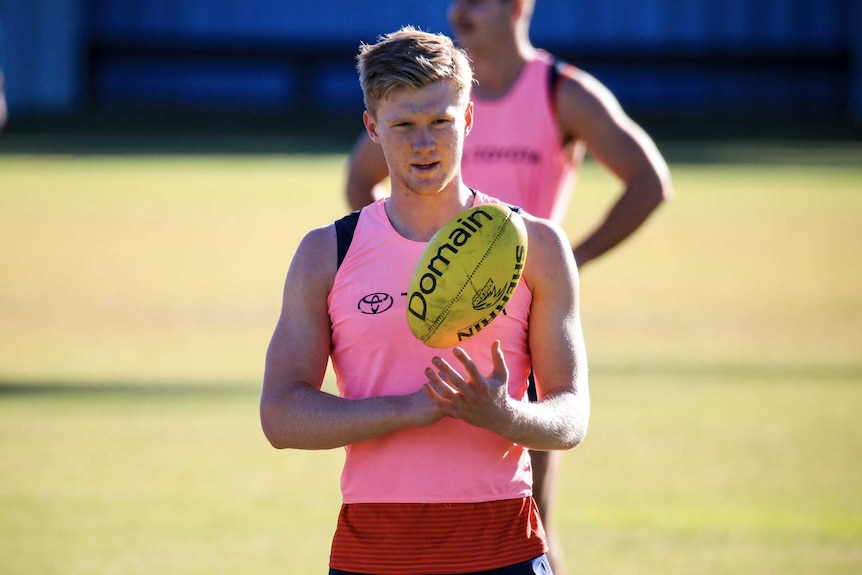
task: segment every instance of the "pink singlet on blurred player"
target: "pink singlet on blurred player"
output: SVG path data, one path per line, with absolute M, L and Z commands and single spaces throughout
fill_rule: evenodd
M 624 189 L 602 219 L 572 249 L 579 268 L 605 253 L 633 234 L 660 204 L 672 196 L 669 168 L 651 138 L 625 113 L 611 92 L 594 77 L 533 46 L 528 35 L 535 0 L 452 0 L 447 15 L 457 43 L 470 57 L 476 81 L 471 94 L 475 116 L 474 127 L 464 143 L 462 173 L 465 184 L 521 208 L 532 214 L 561 223 L 565 217 L 578 171 L 587 153 L 620 181 Z M 363 134 L 355 145 L 350 158 L 346 194 L 349 205 L 356 210 L 386 193 L 380 184 L 389 176 L 381 150 Z M 560 452 L 533 452 L 534 492 L 551 544 L 550 560 L 558 575 L 563 572 L 552 512 Z

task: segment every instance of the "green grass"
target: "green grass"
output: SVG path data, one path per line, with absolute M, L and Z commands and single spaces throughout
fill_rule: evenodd
M 305 230 L 332 221 L 347 209 L 340 196 L 344 166 L 343 156 L 40 157 L 0 155 L 0 563 L 5 574 L 144 574 L 323 573 L 337 510 L 341 452 L 280 452 L 269 448 L 258 427 L 257 398 L 265 348 L 279 308 L 281 285 L 291 254 Z M 862 265 L 862 167 L 736 163 L 720 163 L 672 163 L 677 197 L 631 241 L 582 271 L 584 323 L 591 363 L 593 414 L 588 440 L 564 459 L 557 522 L 572 574 L 700 573 L 852 574 L 862 570 L 862 425 Z M 581 236 L 617 190 L 603 173 L 590 163 L 583 170 L 567 228 L 573 237 Z
M 219 380 L 258 379 L 260 360 L 280 304 L 281 283 L 295 246 L 307 228 L 328 223 L 345 210 L 334 198 L 342 177 L 338 157 L 275 158 L 164 157 L 156 158 L 0 158 L 0 273 L 4 279 L 0 300 L 0 312 L 6 321 L 0 329 L 0 370 L 10 379 L 142 380 L 187 379 Z

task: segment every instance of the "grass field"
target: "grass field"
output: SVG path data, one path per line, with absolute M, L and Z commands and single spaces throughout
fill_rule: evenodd
M 0 568 L 5 575 L 324 573 L 337 508 L 340 452 L 279 452 L 270 448 L 259 430 L 257 402 L 265 349 L 278 312 L 281 284 L 295 246 L 307 228 L 328 223 L 347 210 L 340 197 L 344 166 L 343 155 L 243 156 L 6 156 L 0 155 Z M 805 150 L 768 156 L 719 155 L 720 162 L 671 161 L 677 197 L 629 243 L 582 271 L 584 325 L 591 362 L 593 417 L 588 441 L 565 458 L 557 522 L 573 574 L 853 574 L 862 572 L 862 234 L 862 155 L 856 149 L 845 163 L 819 164 Z M 566 227 L 574 238 L 584 233 L 617 189 L 594 165 L 586 165 Z

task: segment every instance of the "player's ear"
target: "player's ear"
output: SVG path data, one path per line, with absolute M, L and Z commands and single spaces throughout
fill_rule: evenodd
M 524 4 L 524 0 L 513 0 L 510 4 L 512 11 L 512 17 L 513 21 L 517 22 L 522 16 L 525 8 Z
M 371 114 L 366 109 L 363 113 L 363 122 L 365 126 L 367 132 L 372 141 L 379 144 L 380 140 L 379 135 L 377 131 L 377 125 L 375 120 Z
M 469 134 L 472 128 L 474 113 L 474 109 L 473 102 L 469 101 L 466 108 L 465 113 L 465 136 Z

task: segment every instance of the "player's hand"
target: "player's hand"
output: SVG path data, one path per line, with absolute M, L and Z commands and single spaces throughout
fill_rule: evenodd
M 456 418 L 472 425 L 495 431 L 507 420 L 505 416 L 511 412 L 508 408 L 508 380 L 509 374 L 499 340 L 492 344 L 491 353 L 493 364 L 493 371 L 487 375 L 481 374 L 476 365 L 462 348 L 456 347 L 452 352 L 463 366 L 464 375 L 440 357 L 433 358 L 432 363 L 436 369 L 428 368 L 424 371 L 430 382 L 423 387 L 427 395 L 443 413 L 450 417 Z

